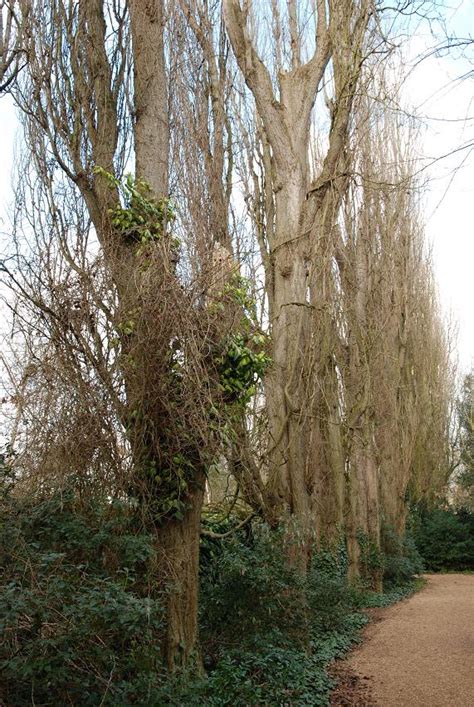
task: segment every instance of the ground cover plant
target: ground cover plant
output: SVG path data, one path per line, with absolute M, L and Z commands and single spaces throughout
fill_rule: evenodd
M 343 546 L 335 553 L 324 549 L 314 555 L 308 573 L 304 578 L 289 565 L 286 535 L 258 521 L 223 539 L 203 536 L 201 552 L 200 669 L 171 676 L 167 674 L 161 652 L 164 596 L 156 591 L 156 549 L 152 535 L 144 530 L 132 505 L 90 498 L 85 506 L 73 488 L 37 498 L 15 498 L 14 485 L 5 475 L 0 510 L 0 628 L 4 638 L 0 648 L 1 699 L 10 706 L 67 704 L 88 705 L 266 705 L 327 705 L 333 684 L 327 673 L 328 662 L 346 652 L 367 620 L 360 608 L 371 603 L 392 601 L 401 595 L 396 593 L 383 598 L 347 583 L 347 554 Z M 222 531 L 233 524 L 230 519 L 218 527 Z
M 146 703 L 152 675 L 160 676 L 160 657 L 158 644 L 163 622 L 163 611 L 159 598 L 149 594 L 148 585 L 155 552 L 149 536 L 134 532 L 126 513 L 119 505 L 105 509 L 98 506 L 80 513 L 73 492 L 66 492 L 38 502 L 3 502 L 0 513 L 0 565 L 2 573 L 0 596 L 0 631 L 3 637 L 0 649 L 1 698 L 9 705 L 42 704 L 78 704 L 85 705 Z

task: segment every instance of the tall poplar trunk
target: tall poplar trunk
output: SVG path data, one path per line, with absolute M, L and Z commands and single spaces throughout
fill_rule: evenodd
M 169 132 L 168 82 L 163 42 L 164 22 L 163 0 L 130 0 L 130 13 L 134 64 L 135 142 L 136 177 L 147 182 L 155 199 L 168 198 Z M 185 499 L 186 507 L 180 520 L 164 517 L 156 527 L 158 549 L 162 557 L 162 579 L 166 587 L 166 628 L 163 652 L 169 671 L 186 666 L 197 649 L 198 624 L 199 549 L 201 511 L 203 502 L 205 478 L 198 461 Z M 141 474 L 140 463 L 145 459 L 160 468 L 160 449 L 156 447 L 162 427 L 172 423 L 153 398 L 153 366 L 168 360 L 170 341 L 160 341 L 163 351 L 157 350 L 150 355 L 149 343 L 145 339 L 146 353 L 141 366 L 149 385 L 138 383 L 144 399 L 135 401 L 144 407 L 143 428 L 135 423 L 134 435 L 138 442 L 136 453 L 137 472 Z M 162 251 L 164 272 L 173 272 L 174 268 L 171 251 L 165 245 Z M 133 265 L 128 279 L 134 282 L 140 281 L 142 267 L 139 259 Z M 159 326 L 159 322 L 144 322 L 153 337 L 153 329 Z M 143 446 L 149 439 L 149 449 Z M 138 304 L 140 311 L 145 309 Z
M 349 576 L 352 581 L 357 580 L 364 570 L 375 591 L 381 591 L 383 571 L 381 564 L 379 482 L 379 470 L 372 443 L 370 438 L 365 437 L 363 429 L 355 430 L 352 442 L 352 447 L 349 461 L 350 473 L 348 484 L 347 519 L 347 540 L 349 567 Z
M 256 108 L 271 156 L 265 165 L 265 180 L 271 187 L 275 210 L 274 228 L 266 234 L 269 256 L 266 260 L 266 278 L 272 290 L 269 294 L 273 365 L 266 382 L 265 390 L 270 432 L 269 467 L 269 485 L 281 518 L 290 514 L 300 527 L 304 540 L 300 545 L 298 564 L 304 571 L 309 557 L 311 538 L 318 526 L 314 516 L 321 510 L 314 507 L 315 487 L 321 474 L 315 466 L 320 455 L 311 454 L 311 446 L 322 438 L 313 432 L 316 420 L 311 401 L 318 382 L 313 380 L 309 354 L 317 339 L 317 308 L 322 304 L 315 297 L 319 284 L 310 281 L 317 269 L 318 241 L 329 234 L 336 220 L 340 196 L 333 187 L 337 179 L 338 166 L 344 151 L 353 100 L 361 67 L 362 47 L 369 15 L 369 5 L 363 1 L 357 8 L 345 0 L 317 1 L 315 11 L 315 52 L 305 64 L 301 62 L 302 49 L 298 35 L 296 5 L 290 2 L 291 68 L 277 73 L 278 97 L 275 92 L 270 71 L 261 59 L 248 29 L 248 3 L 241 4 L 238 0 L 224 0 L 224 18 L 236 59 L 255 101 Z M 332 109 L 328 148 L 316 182 L 312 184 L 309 163 L 311 115 L 319 88 L 331 57 L 333 57 L 335 95 Z M 340 467 L 340 446 L 331 432 L 329 436 L 330 458 Z M 340 491 L 340 478 L 331 487 Z
M 306 413 L 307 391 L 305 384 L 305 375 L 307 343 L 310 327 L 310 308 L 307 298 L 307 269 L 304 239 L 299 239 L 302 218 L 301 211 L 307 189 L 301 170 L 296 169 L 294 174 L 275 196 L 276 212 L 274 243 L 274 262 L 271 280 L 273 284 L 271 324 L 272 344 L 272 369 L 266 389 L 266 400 L 269 414 L 271 442 L 270 463 L 274 481 L 272 491 L 283 513 L 289 512 L 297 517 L 304 527 L 309 521 L 310 505 L 303 472 L 306 465 L 309 439 Z
M 272 152 L 265 177 L 272 189 L 275 206 L 275 220 L 272 234 L 268 233 L 270 256 L 266 264 L 266 278 L 271 287 L 269 294 L 273 365 L 265 384 L 266 402 L 270 429 L 269 468 L 269 489 L 275 515 L 281 519 L 292 517 L 300 527 L 304 539 L 292 548 L 292 560 L 304 573 L 308 561 L 311 514 L 310 494 L 306 471 L 310 437 L 306 405 L 305 373 L 307 344 L 310 333 L 310 308 L 307 298 L 308 278 L 308 239 L 302 232 L 309 182 L 309 165 L 308 161 L 310 116 L 317 88 L 329 58 L 325 12 L 318 14 L 319 43 L 311 63 L 301 66 L 297 56 L 299 51 L 295 46 L 291 71 L 279 73 L 280 96 L 278 102 L 274 95 L 269 72 L 259 57 L 247 31 L 247 16 L 237 0 L 224 0 L 224 14 L 227 30 L 239 65 L 246 81 L 255 98 L 257 110 L 262 121 L 264 133 Z
M 316 466 L 317 480 L 315 484 L 315 496 L 313 500 L 314 513 L 320 516 L 319 521 L 321 540 L 336 551 L 343 538 L 346 489 L 346 455 L 343 437 L 343 422 L 340 409 L 340 395 L 334 361 L 330 359 L 326 365 L 324 378 L 321 382 L 323 389 L 317 396 L 317 404 L 311 406 L 316 419 L 312 427 L 316 437 L 315 442 L 311 446 L 310 454 L 316 456 L 319 448 L 319 460 L 312 461 Z
M 344 269 L 342 280 L 346 298 L 349 358 L 346 375 L 346 390 L 349 420 L 348 425 L 351 431 L 349 447 L 348 512 L 348 538 L 349 574 L 353 580 L 360 575 L 362 562 L 374 589 L 382 590 L 382 569 L 380 563 L 380 534 L 379 467 L 375 446 L 373 373 L 372 369 L 373 345 L 370 340 L 372 324 L 368 310 L 368 303 L 371 290 L 371 234 L 362 227 L 349 239 L 347 264 Z

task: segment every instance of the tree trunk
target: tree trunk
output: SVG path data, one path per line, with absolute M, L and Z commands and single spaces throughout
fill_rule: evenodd
M 130 12 L 134 67 L 134 88 L 135 122 L 134 127 L 135 145 L 136 175 L 146 180 L 156 198 L 168 197 L 169 140 L 168 80 L 164 52 L 164 21 L 163 0 L 130 0 Z
M 155 200 L 168 198 L 169 131 L 168 80 L 164 50 L 164 15 L 163 0 L 130 0 L 130 13 L 134 63 L 135 143 L 136 177 L 146 181 Z M 162 580 L 166 590 L 166 634 L 163 653 L 168 669 L 172 671 L 186 666 L 197 650 L 198 634 L 198 601 L 200 520 L 205 484 L 204 474 L 196 468 L 185 498 L 186 508 L 182 519 L 164 516 L 157 529 L 157 541 L 163 555 Z M 154 464 L 157 470 L 161 469 L 163 452 L 159 444 L 166 444 L 166 427 L 174 425 L 174 420 L 169 419 L 170 409 L 163 410 L 154 396 L 167 395 L 166 389 L 159 391 L 169 372 L 160 368 L 170 366 L 170 343 L 173 333 L 172 325 L 168 335 L 161 330 L 161 335 L 154 332 L 163 328 L 163 322 L 153 321 L 157 309 L 147 307 L 147 301 L 141 301 L 139 292 L 139 300 L 128 305 L 132 311 L 137 305 L 143 320 L 140 344 L 145 347 L 139 368 L 144 375 L 138 377 L 132 373 L 131 387 L 139 410 L 143 410 L 142 425 L 136 423 L 134 429 L 137 475 L 143 474 L 143 462 Z M 167 277 L 173 279 L 174 267 L 172 247 L 166 243 L 167 227 L 165 222 L 161 255 L 163 275 L 155 274 L 157 292 L 165 294 Z M 140 283 L 143 276 L 140 258 L 136 258 L 129 276 L 129 282 Z M 156 338 L 156 347 L 149 346 Z M 161 267 L 155 260 L 154 268 Z M 155 293 L 144 291 L 151 297 Z
M 359 429 L 354 433 L 350 461 L 350 481 L 348 491 L 349 495 L 348 508 L 349 513 L 348 528 L 348 542 L 349 576 L 351 580 L 356 580 L 364 572 L 374 591 L 382 591 L 383 569 L 381 563 L 379 492 L 378 467 L 371 441 L 363 436 L 363 431 Z
M 294 234 L 299 234 L 301 218 L 301 206 L 304 202 L 305 186 L 302 175 L 296 175 L 276 196 L 276 213 L 272 300 L 273 308 L 271 323 L 273 365 L 266 388 L 266 393 L 271 433 L 270 475 L 273 480 L 272 490 L 276 498 L 280 499 L 282 510 L 295 515 L 305 527 L 310 507 L 304 481 L 304 473 L 308 449 L 308 431 L 305 405 L 306 399 L 304 375 L 310 319 L 310 307 L 307 301 L 307 271 L 302 244 Z
M 268 255 L 265 259 L 266 279 L 271 289 L 269 293 L 273 364 L 265 386 L 270 431 L 269 468 L 269 487 L 282 516 L 292 515 L 305 539 L 301 548 L 299 565 L 306 566 L 315 529 L 320 525 L 314 517 L 322 511 L 313 502 L 317 495 L 314 488 L 323 474 L 316 466 L 322 455 L 311 453 L 311 446 L 323 440 L 320 431 L 315 432 L 319 379 L 314 380 L 326 365 L 315 371 L 310 355 L 318 341 L 318 308 L 327 304 L 316 296 L 320 284 L 310 281 L 316 273 L 320 238 L 332 237 L 341 195 L 334 187 L 345 146 L 352 105 L 362 64 L 363 46 L 369 15 L 369 4 L 364 2 L 356 7 L 351 2 L 317 2 L 315 9 L 315 52 L 305 64 L 301 62 L 302 51 L 297 14 L 290 11 L 289 22 L 291 69 L 278 71 L 275 77 L 261 59 L 249 30 L 249 3 L 242 4 L 237 0 L 223 0 L 225 22 L 238 65 L 253 96 L 265 139 L 271 151 L 264 167 L 266 183 L 271 186 L 275 210 L 274 227 L 266 234 Z M 309 154 L 311 138 L 311 114 L 330 56 L 333 60 L 335 94 L 330 113 L 329 143 L 322 167 L 318 166 L 318 178 L 312 186 Z M 338 495 L 336 517 L 341 518 L 340 490 L 342 478 L 341 443 L 337 430 L 326 430 L 330 463 L 338 467 L 330 487 Z M 329 257 L 323 264 L 331 271 L 332 263 Z M 274 36 L 279 49 L 280 37 Z M 329 201 L 324 197 L 331 191 Z
M 199 669 L 200 659 L 198 652 L 198 602 L 199 552 L 201 516 L 205 484 L 205 474 L 199 474 L 188 500 L 189 507 L 181 521 L 168 520 L 157 532 L 159 550 L 163 555 L 163 564 L 166 580 L 166 629 L 163 654 L 167 667 L 171 672 L 195 664 Z

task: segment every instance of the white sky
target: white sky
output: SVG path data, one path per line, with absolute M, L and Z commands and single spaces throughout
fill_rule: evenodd
M 474 363 L 474 118 L 474 40 L 469 51 L 471 62 L 459 52 L 429 57 L 417 65 L 405 86 L 405 96 L 414 113 L 423 117 L 422 150 L 427 162 L 451 153 L 450 157 L 436 161 L 427 171 L 429 181 L 426 196 L 425 224 L 427 237 L 433 248 L 434 269 L 444 313 L 452 316 L 458 326 L 458 353 L 460 370 L 465 373 Z M 457 0 L 445 14 L 447 26 L 451 32 L 464 37 L 474 34 L 474 3 L 470 0 Z M 415 58 L 425 54 L 434 42 L 426 23 L 421 25 L 409 48 L 410 54 Z
M 439 160 L 428 169 L 429 185 L 426 196 L 426 233 L 433 247 L 434 265 L 442 305 L 446 314 L 451 314 L 458 325 L 458 354 L 461 371 L 465 371 L 474 364 L 474 175 L 474 65 L 462 56 L 430 57 L 419 64 L 405 84 L 405 97 L 416 114 L 426 117 L 422 136 L 423 142 L 422 149 L 425 157 L 434 159 L 451 152 L 463 145 L 473 143 L 472 147 L 459 151 L 445 159 Z M 4 238 L 8 238 L 8 212 L 12 202 L 11 179 L 15 140 L 19 131 L 16 117 L 10 98 L 4 95 L 0 101 L 0 260 L 3 249 Z M 447 24 L 459 35 L 467 35 L 474 30 L 474 3 L 470 0 L 458 0 L 454 8 L 446 12 Z M 433 44 L 433 37 L 424 32 L 427 26 L 422 23 L 409 48 L 411 56 L 416 57 Z M 455 79 L 464 75 L 468 75 L 462 82 Z
M 12 200 L 11 185 L 11 173 L 13 162 L 13 158 L 15 137 L 18 131 L 18 125 L 12 102 L 10 96 L 2 96 L 0 102 L 0 232 L 1 234 L 8 229 L 8 223 L 6 218 L 8 207 Z

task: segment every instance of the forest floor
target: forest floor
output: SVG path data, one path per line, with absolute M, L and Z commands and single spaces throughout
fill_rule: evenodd
M 474 706 L 474 575 L 448 574 L 444 575 L 425 575 L 427 582 L 423 590 L 404 601 L 386 609 L 370 610 L 372 621 L 365 630 L 362 643 L 344 659 L 335 663 L 331 674 L 340 682 L 333 694 L 331 704 L 336 707 L 468 707 Z

